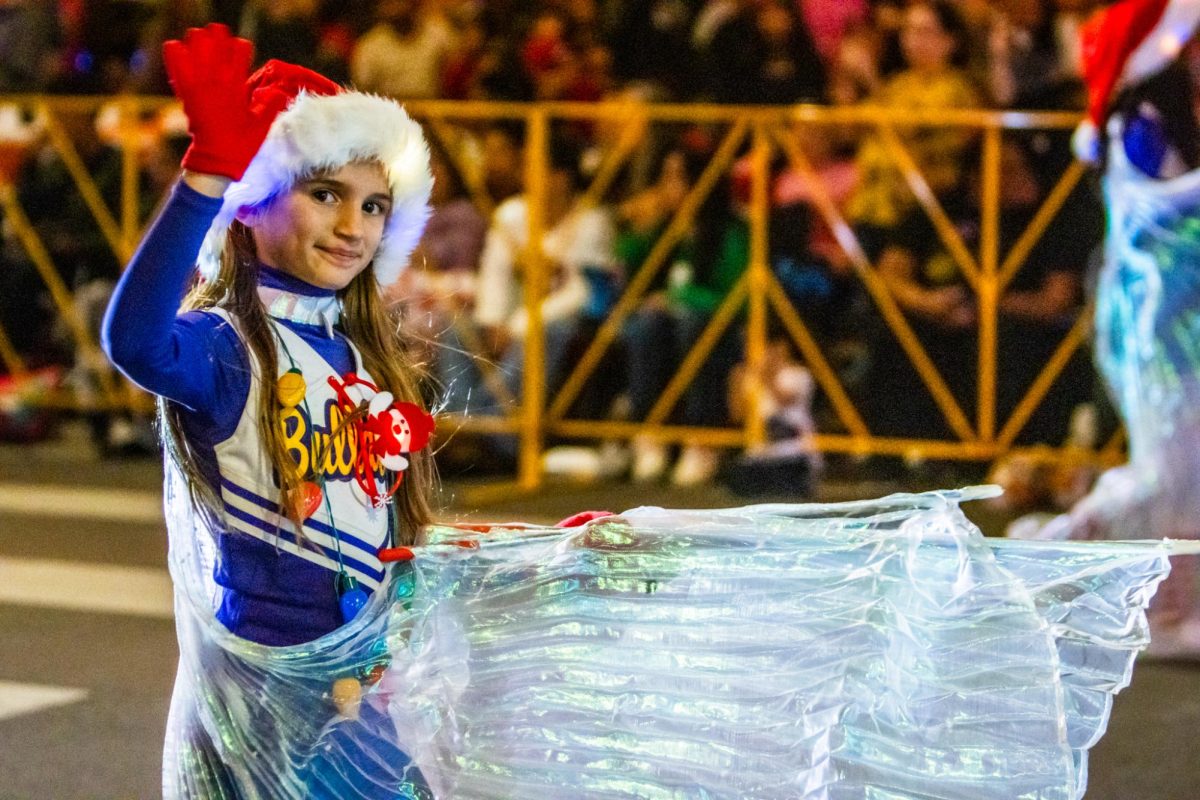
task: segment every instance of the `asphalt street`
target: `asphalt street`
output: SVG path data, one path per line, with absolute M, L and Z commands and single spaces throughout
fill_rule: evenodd
M 0 445 L 0 799 L 151 798 L 159 796 L 160 751 L 176 660 L 164 530 L 159 511 L 160 467 L 154 459 L 102 460 L 79 432 L 68 429 L 58 441 L 35 445 Z M 1088 800 L 1190 800 L 1200 797 L 1200 760 L 1195 757 L 1195 740 L 1200 728 L 1200 666 L 1141 661 L 1131 684 L 1116 700 L 1108 733 L 1091 753 Z M 443 488 L 443 517 L 551 521 L 584 508 L 622 509 L 644 504 L 694 508 L 733 505 L 739 500 L 722 490 L 672 490 L 615 483 L 595 486 L 559 485 L 531 497 L 509 491 L 491 492 L 469 481 L 450 478 Z M 840 497 L 877 495 L 896 488 L 880 482 L 836 486 Z

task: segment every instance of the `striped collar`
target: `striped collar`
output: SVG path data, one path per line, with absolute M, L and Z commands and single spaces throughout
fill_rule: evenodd
M 317 296 L 300 294 L 280 288 L 259 284 L 257 291 L 268 315 L 276 319 L 302 324 L 323 327 L 329 336 L 333 337 L 333 328 L 340 320 L 341 304 L 336 295 L 323 295 Z

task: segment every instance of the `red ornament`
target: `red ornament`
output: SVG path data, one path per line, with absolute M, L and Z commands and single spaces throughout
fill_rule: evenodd
M 375 685 L 383 676 L 386 671 L 386 664 L 378 663 L 371 666 L 364 677 L 363 682 L 368 685 Z
M 400 486 L 404 471 L 409 465 L 407 455 L 420 449 L 428 443 L 434 429 L 434 418 L 415 404 L 394 401 L 393 395 L 352 373 L 347 373 L 340 379 L 332 376 L 327 380 L 337 395 L 337 403 L 345 416 L 361 408 L 361 402 L 368 397 L 366 418 L 354 424 L 354 435 L 358 444 L 357 455 L 354 465 L 354 480 L 365 496 L 366 503 L 373 508 L 379 508 L 387 503 Z M 396 477 L 391 487 L 381 492 L 372 468 L 376 464 L 395 473 Z M 363 400 L 352 399 L 349 389 L 355 389 L 355 395 Z
M 304 520 L 310 519 L 323 502 L 323 491 L 319 485 L 311 481 L 304 481 L 297 490 L 298 496 L 296 506 Z
M 380 562 L 385 563 L 404 561 L 410 561 L 414 558 L 414 554 L 410 548 L 406 547 L 381 548 L 377 554 Z

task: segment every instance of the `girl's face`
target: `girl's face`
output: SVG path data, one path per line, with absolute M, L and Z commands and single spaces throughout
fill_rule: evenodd
M 936 71 L 945 68 L 950 62 L 953 55 L 956 43 L 953 36 L 943 28 L 937 15 L 931 7 L 919 3 L 910 7 L 905 15 L 901 35 L 901 46 L 905 60 L 910 68 L 919 71 Z
M 260 262 L 321 288 L 342 290 L 369 264 L 379 245 L 391 206 L 391 196 L 382 166 L 376 162 L 353 162 L 333 171 L 300 182 L 265 208 L 244 221 L 252 230 Z

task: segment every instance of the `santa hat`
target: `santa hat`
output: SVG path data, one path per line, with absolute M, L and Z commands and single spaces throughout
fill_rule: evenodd
M 252 84 L 282 89 L 295 98 L 273 121 L 266 138 L 241 179 L 227 189 L 222 206 L 206 236 L 198 258 L 198 269 L 207 280 L 217 276 L 228 227 L 241 210 L 254 210 L 288 190 L 299 180 L 318 171 L 337 169 L 354 161 L 378 161 L 383 165 L 393 203 L 373 263 L 376 280 L 383 286 L 393 283 L 406 266 L 430 214 L 429 202 L 433 181 L 429 163 L 429 151 L 420 126 L 410 118 L 401 105 L 386 98 L 345 89 L 311 70 L 272 60 L 250 79 Z
M 1076 154 L 1082 160 L 1095 161 L 1099 158 L 1097 133 L 1107 117 L 1110 102 L 1115 90 L 1147 78 L 1174 60 L 1200 21 L 1200 0 L 1121 0 L 1094 13 L 1080 30 L 1084 78 L 1088 91 L 1087 117 L 1076 130 L 1073 143 Z

